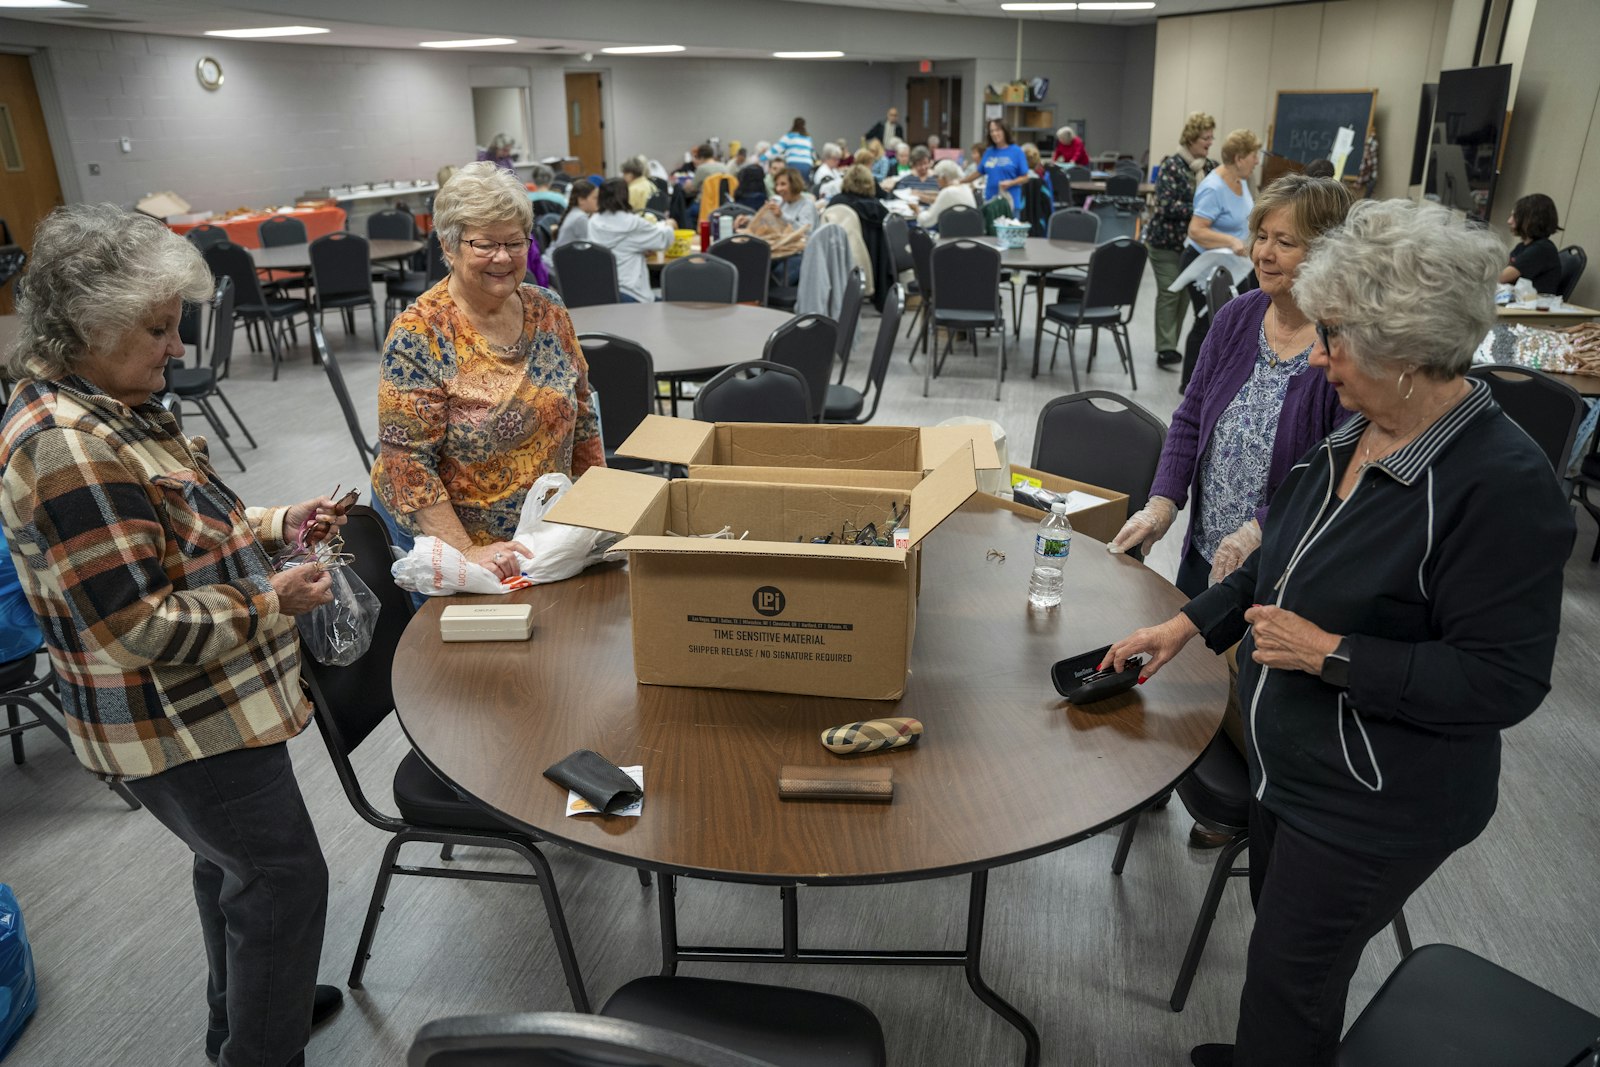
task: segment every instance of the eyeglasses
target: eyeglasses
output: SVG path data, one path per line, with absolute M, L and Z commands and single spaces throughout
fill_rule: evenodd
M 476 255 L 483 258 L 492 258 L 498 249 L 504 249 L 510 257 L 515 258 L 525 255 L 531 242 L 525 238 L 506 242 L 500 242 L 484 239 L 469 240 L 462 242 L 471 248 Z
M 1316 336 L 1325 352 L 1331 352 L 1331 338 L 1339 336 L 1344 328 L 1338 325 L 1329 325 L 1319 321 L 1315 325 Z

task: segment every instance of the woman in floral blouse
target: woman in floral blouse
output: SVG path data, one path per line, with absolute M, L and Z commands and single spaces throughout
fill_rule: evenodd
M 419 535 L 436 536 L 503 578 L 513 576 L 530 549 L 512 541 L 527 491 L 540 475 L 558 471 L 575 477 L 605 463 L 584 362 L 567 310 L 555 294 L 523 283 L 532 217 L 525 189 L 507 172 L 482 163 L 465 166 L 436 194 L 434 219 L 451 272 L 395 320 L 384 351 L 379 388 L 379 456 L 372 472 L 374 491 L 402 544 Z
M 1179 152 L 1162 159 L 1156 181 L 1154 211 L 1144 231 L 1150 261 L 1157 283 L 1157 297 L 1154 316 L 1158 365 L 1175 367 L 1183 361 L 1179 343 L 1188 297 L 1184 292 L 1172 293 L 1167 289 L 1180 273 L 1179 262 L 1187 239 L 1195 188 L 1218 164 L 1206 156 L 1214 139 L 1215 119 L 1205 112 L 1194 112 L 1188 116 L 1181 134 Z

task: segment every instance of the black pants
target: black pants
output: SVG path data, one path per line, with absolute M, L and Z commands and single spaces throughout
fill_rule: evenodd
M 193 886 L 208 963 L 209 1028 L 229 1033 L 221 1050 L 220 1067 L 297 1067 L 304 1062 L 323 935 L 329 875 L 284 744 L 236 751 L 187 763 L 155 776 L 126 783 L 144 807 L 194 851 Z
M 1234 1067 L 1323 1067 L 1332 1063 L 1341 1036 L 1349 983 L 1368 941 L 1390 923 L 1409 897 L 1441 864 L 1449 853 L 1420 859 L 1392 859 L 1348 851 L 1311 837 L 1280 821 L 1254 800 L 1250 810 L 1250 883 L 1255 912 L 1236 1040 Z
M 1190 380 L 1202 346 L 1211 325 L 1212 317 L 1207 311 L 1208 296 L 1202 287 L 1191 284 L 1188 291 L 1195 314 L 1193 323 L 1185 344 L 1180 385 L 1180 392 L 1186 388 Z M 1201 254 L 1190 245 L 1186 244 L 1180 260 L 1180 272 L 1189 267 Z M 1236 288 L 1241 293 L 1259 288 L 1253 270 Z
M 1209 587 L 1212 564 L 1206 561 L 1198 549 L 1191 543 L 1182 560 L 1173 583 L 1183 594 L 1191 599 L 1206 591 Z M 1191 499 L 1191 507 L 1196 503 Z

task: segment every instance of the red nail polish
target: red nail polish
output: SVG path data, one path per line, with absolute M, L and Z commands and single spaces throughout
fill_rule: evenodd
M 1141 675 L 1138 679 L 1136 684 L 1140 685 L 1144 684 L 1147 679 L 1146 676 Z

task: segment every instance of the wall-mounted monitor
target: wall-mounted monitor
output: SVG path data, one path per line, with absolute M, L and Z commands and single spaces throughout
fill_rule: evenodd
M 1471 218 L 1487 220 L 1499 168 L 1512 69 L 1511 64 L 1441 71 L 1430 136 L 1429 159 L 1424 185 L 1424 194 L 1465 213 Z

